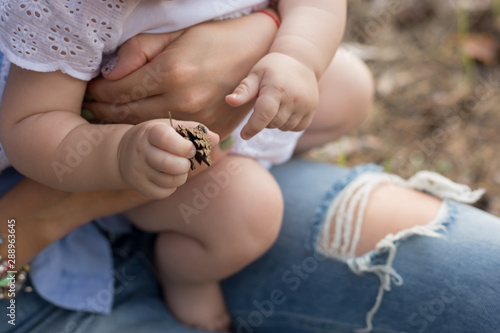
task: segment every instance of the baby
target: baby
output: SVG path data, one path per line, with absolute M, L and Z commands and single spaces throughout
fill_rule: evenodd
M 229 1 L 226 7 L 211 1 L 194 0 L 176 1 L 145 0 L 141 1 L 99 0 L 59 2 L 47 0 L 24 3 L 6 0 L 0 8 L 1 50 L 12 63 L 0 111 L 0 140 L 12 165 L 26 176 L 59 190 L 74 191 L 132 188 L 153 199 L 161 199 L 128 212 L 130 219 L 140 228 L 158 233 L 155 248 L 155 261 L 166 300 L 173 314 L 184 324 L 208 330 L 228 330 L 229 317 L 219 284 L 220 280 L 236 272 L 264 253 L 274 242 L 280 227 L 283 206 L 280 188 L 263 165 L 282 162 L 290 157 L 297 139 L 310 122 L 318 102 L 318 80 L 330 64 L 343 32 L 346 1 L 316 0 L 286 0 L 279 3 L 281 26 L 269 53 L 256 64 L 248 76 L 225 100 L 235 107 L 255 100 L 255 108 L 233 133 L 249 141 L 237 140 L 230 154 L 193 178 L 187 179 L 194 147 L 171 127 L 168 119 L 158 119 L 134 125 L 119 124 L 105 125 L 90 124 L 79 116 L 87 81 L 98 75 L 103 55 L 111 53 L 128 38 L 142 32 L 157 33 L 178 30 L 208 20 L 241 16 L 266 7 L 269 3 L 259 0 Z M 194 127 L 196 123 L 174 122 L 185 126 Z M 209 131 L 211 138 L 217 143 L 217 135 Z

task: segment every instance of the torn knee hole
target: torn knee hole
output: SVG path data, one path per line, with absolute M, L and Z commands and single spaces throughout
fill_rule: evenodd
M 383 183 L 390 183 L 390 175 L 378 173 L 367 172 L 357 178 L 344 188 L 337 196 L 331 204 L 327 211 L 322 225 L 319 231 L 317 243 L 317 251 L 326 256 L 338 258 L 344 260 L 354 257 L 356 252 L 357 246 L 360 240 L 362 226 L 366 208 L 373 190 Z
M 373 172 L 367 172 L 357 177 L 341 191 L 331 203 L 326 213 L 317 238 L 316 250 L 323 255 L 344 260 L 355 257 L 360 249 L 364 253 L 374 248 L 378 241 L 384 239 L 385 235 L 399 232 L 416 227 L 433 224 L 437 217 L 441 202 L 437 199 L 452 199 L 460 202 L 471 203 L 477 200 L 485 191 L 481 189 L 473 191 L 467 186 L 455 183 L 437 173 L 422 171 L 407 180 L 395 175 Z M 410 189 L 427 193 L 435 197 L 425 196 L 427 206 L 425 211 L 409 214 L 405 221 L 397 220 L 394 224 L 390 221 L 392 212 L 390 204 L 383 203 L 388 209 L 382 212 L 373 212 L 373 207 L 367 218 L 366 212 L 375 190 L 385 188 L 385 193 L 392 191 L 396 192 L 391 196 L 387 195 L 388 200 L 396 200 L 398 191 L 393 191 L 392 187 L 399 189 L 399 194 Z M 412 191 L 414 198 L 424 194 Z M 371 238 L 367 243 L 364 238 L 368 234 Z M 409 205 L 413 208 L 418 209 L 418 205 Z M 368 228 L 366 232 L 362 233 L 362 228 Z M 382 221 L 386 222 L 385 225 L 378 225 Z M 379 214 L 378 219 L 371 216 Z M 416 198 L 414 202 L 423 201 Z M 379 196 L 377 203 L 381 200 Z

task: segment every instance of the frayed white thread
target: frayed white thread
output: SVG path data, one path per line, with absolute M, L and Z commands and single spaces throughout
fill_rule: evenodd
M 427 171 L 420 171 L 407 180 L 407 186 L 414 189 L 427 192 L 441 199 L 451 199 L 456 201 L 470 204 L 476 202 L 484 194 L 485 190 L 483 189 L 471 190 L 471 188 L 466 185 L 456 183 L 439 174 Z
M 399 176 L 380 173 L 368 172 L 361 175 L 349 184 L 333 201 L 325 215 L 325 219 L 319 234 L 317 246 L 318 252 L 327 256 L 343 259 L 352 258 L 358 244 L 364 215 L 370 194 L 377 186 L 383 183 L 390 183 L 404 187 L 426 192 L 441 199 L 450 199 L 469 204 L 477 201 L 484 193 L 484 189 L 472 190 L 468 186 L 456 183 L 436 173 L 427 171 L 421 171 L 406 181 Z M 331 233 L 331 226 L 334 216 L 336 221 L 334 235 L 332 240 Z M 357 219 L 353 219 L 357 211 Z
M 366 208 L 370 194 L 379 184 L 389 182 L 401 183 L 402 179 L 396 176 L 385 174 L 368 172 L 361 175 L 351 182 L 333 201 L 325 215 L 325 220 L 319 233 L 317 248 L 318 252 L 327 256 L 343 259 L 354 257 L 354 253 L 359 240 L 364 212 Z M 331 226 L 334 215 L 336 220 L 334 236 L 331 240 Z M 357 210 L 357 220 L 353 220 Z M 355 223 L 355 227 L 353 229 L 353 223 Z
M 357 333 L 369 333 L 373 328 L 373 319 L 380 307 L 385 292 L 391 290 L 391 282 L 398 286 L 403 285 L 403 279 L 392 266 L 398 249 L 398 242 L 416 235 L 439 238 L 444 236 L 436 232 L 439 230 L 447 230 L 443 225 L 436 225 L 437 219 L 431 224 L 423 226 L 419 225 L 409 229 L 401 231 L 396 234 L 389 234 L 383 239 L 377 243 L 375 253 L 379 255 L 387 253 L 388 255 L 385 265 L 373 265 L 369 255 L 358 258 L 352 258 L 347 260 L 347 264 L 353 273 L 357 275 L 362 275 L 368 273 L 372 273 L 378 276 L 380 280 L 380 287 L 374 305 L 369 311 L 366 316 L 366 328 L 356 330 Z M 441 207 L 447 207 L 444 203 Z M 439 212 L 437 216 L 443 216 Z
M 441 223 L 447 214 L 447 206 L 444 201 L 435 219 L 426 225 L 420 225 L 399 232 L 395 235 L 389 234 L 376 245 L 375 254 L 388 254 L 387 260 L 384 265 L 372 265 L 370 257 L 366 255 L 355 259 L 355 252 L 359 239 L 364 215 L 370 194 L 377 186 L 383 183 L 389 183 L 426 192 L 441 199 L 450 199 L 465 203 L 472 203 L 478 200 L 484 193 L 484 189 L 471 190 L 468 186 L 456 183 L 438 174 L 427 171 L 421 171 L 406 181 L 400 177 L 388 174 L 368 172 L 361 175 L 354 180 L 341 191 L 331 204 L 325 215 L 325 220 L 319 232 L 316 250 L 326 256 L 340 259 L 345 261 L 353 273 L 360 275 L 367 273 L 377 274 L 381 282 L 374 306 L 366 315 L 366 327 L 356 331 L 360 333 L 370 332 L 373 328 L 372 321 L 381 304 L 385 291 L 391 291 L 391 282 L 398 286 L 402 285 L 404 279 L 391 267 L 397 252 L 398 241 L 417 235 L 431 237 L 443 237 L 437 231 L 446 229 Z M 331 233 L 331 226 L 335 216 L 335 232 L 332 240 Z M 353 218 L 357 211 L 357 219 Z

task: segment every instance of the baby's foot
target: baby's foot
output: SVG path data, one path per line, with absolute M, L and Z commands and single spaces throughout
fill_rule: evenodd
M 164 294 L 169 307 L 175 317 L 181 322 L 186 325 L 197 329 L 204 330 L 222 332 L 229 332 L 230 326 L 230 317 L 225 302 L 222 291 L 218 283 L 200 285 L 184 284 L 175 284 L 169 283 L 164 286 Z

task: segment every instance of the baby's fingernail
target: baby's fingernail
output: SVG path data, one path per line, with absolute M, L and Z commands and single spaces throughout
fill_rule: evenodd
M 241 132 L 240 135 L 242 139 L 247 140 L 251 138 L 251 134 L 250 136 L 247 132 Z
M 189 152 L 188 156 L 187 157 L 187 158 L 191 158 L 195 156 L 196 152 L 196 149 L 193 147 Z
M 118 63 L 118 56 L 116 56 L 112 58 L 108 60 L 108 61 L 101 69 L 101 73 L 104 74 L 108 74 L 115 68 Z
M 234 137 L 230 136 L 224 140 L 223 141 L 219 143 L 219 146 L 222 151 L 229 149 L 234 143 Z
M 95 116 L 90 109 L 82 108 L 81 111 L 81 116 L 88 121 L 90 121 L 95 120 Z

